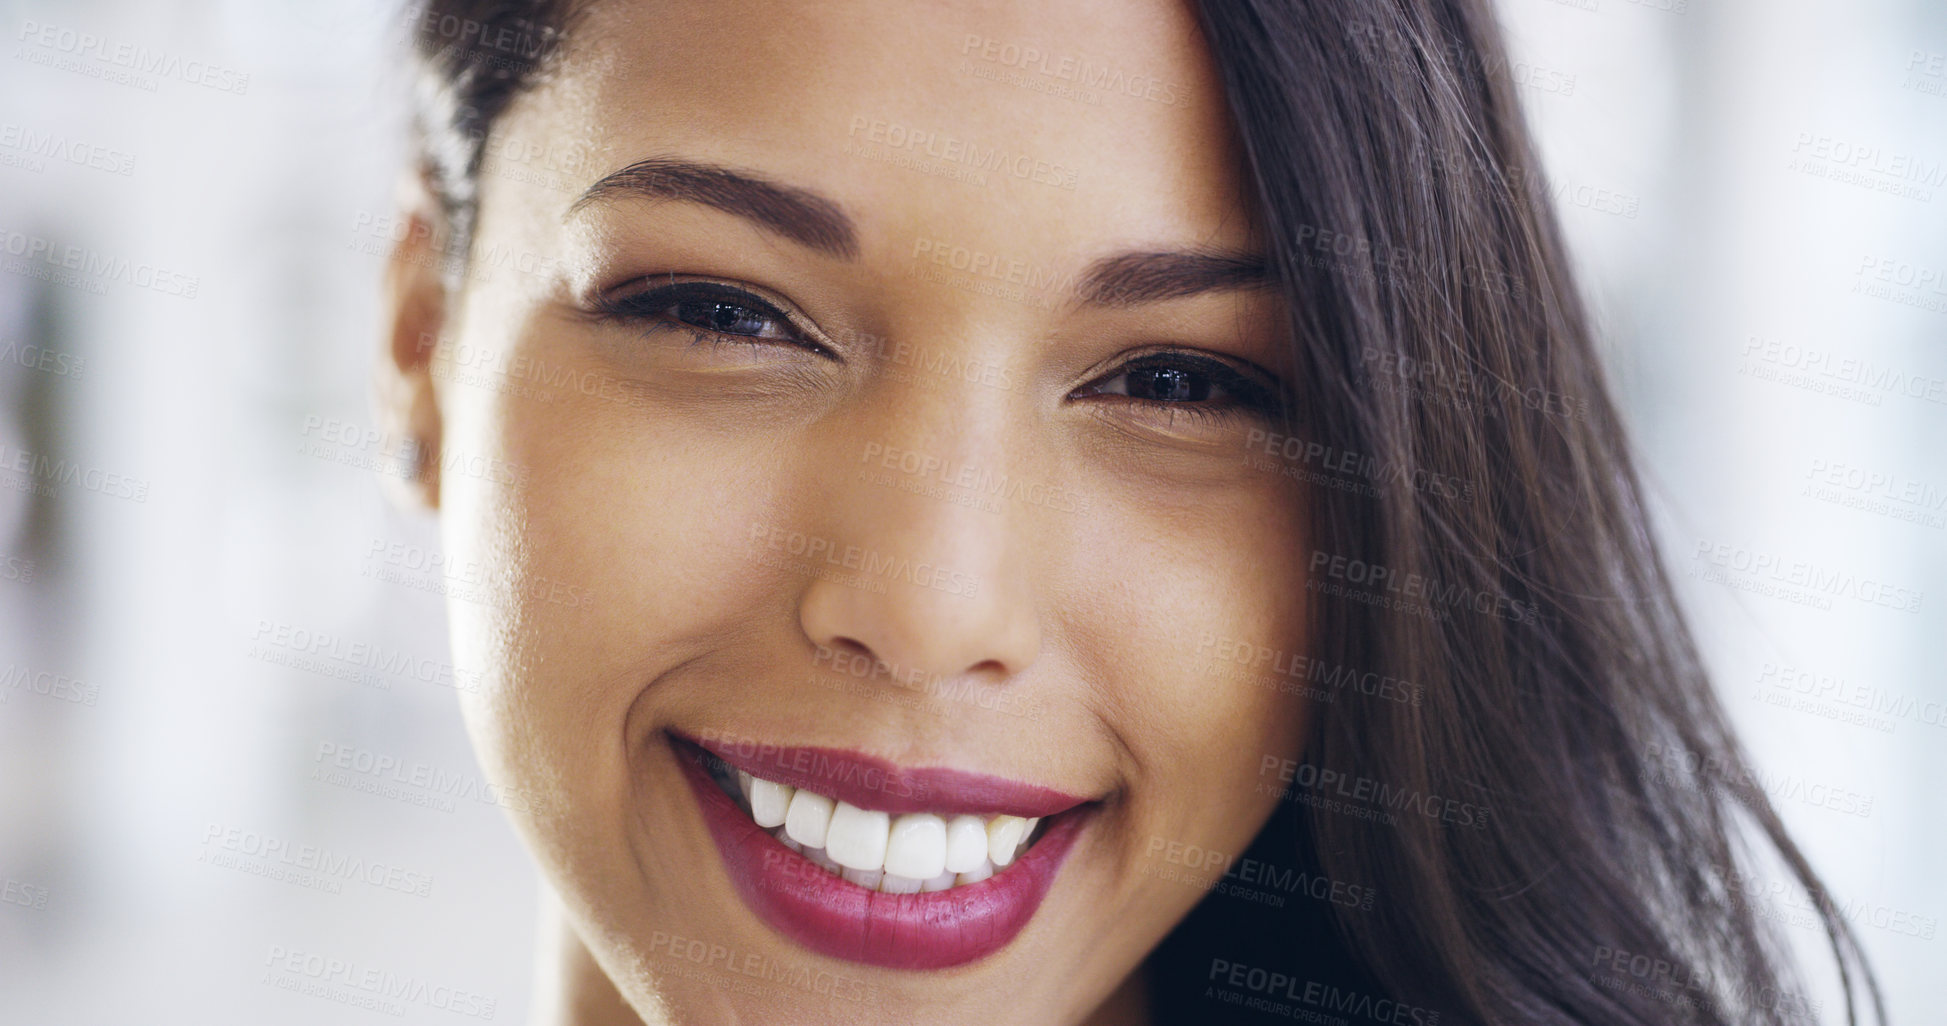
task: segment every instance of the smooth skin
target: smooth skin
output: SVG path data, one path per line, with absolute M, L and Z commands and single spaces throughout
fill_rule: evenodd
M 546 877 L 536 1023 L 1145 1023 L 1139 964 L 1220 871 L 1168 862 L 1168 844 L 1242 853 L 1278 801 L 1261 760 L 1297 756 L 1307 709 L 1290 691 L 1212 667 L 1213 640 L 1303 651 L 1305 523 L 1296 483 L 1246 457 L 1250 430 L 1274 424 L 1201 371 L 1125 374 L 1146 353 L 1191 353 L 1272 382 L 1289 375 L 1276 292 L 1230 281 L 1179 296 L 1079 295 L 1102 259 L 1130 253 L 1255 254 L 1237 153 L 1210 60 L 1186 5 L 1128 0 L 1039 4 L 640 2 L 605 0 L 577 28 L 561 71 L 518 100 L 494 128 L 471 264 L 449 290 L 436 207 L 416 180 L 402 194 L 415 226 L 389 265 L 391 322 L 378 380 L 382 420 L 428 452 L 410 500 L 437 510 L 447 557 L 473 587 L 449 600 L 456 666 L 482 681 L 461 705 L 491 782 L 530 798 L 509 813 Z M 1044 785 L 1102 803 L 1036 915 L 1014 942 L 990 958 L 940 972 L 886 970 L 816 955 L 770 929 L 734 893 L 665 733 L 667 729 L 863 751 L 909 765 L 957 767 Z M 848 248 L 701 199 L 614 188 L 576 204 L 599 178 L 646 159 L 686 162 L 828 201 L 850 233 Z M 656 287 L 698 279 L 738 288 L 784 316 L 710 296 L 629 307 Z M 931 573 L 862 572 L 806 555 L 810 542 L 933 567 Z M 1063 78 L 1063 60 L 1155 80 L 1147 97 Z M 832 665 L 836 652 L 897 670 L 855 677 Z M 897 164 L 895 157 L 982 175 L 974 182 Z M 900 145 L 909 131 L 935 133 L 934 155 Z M 690 940 L 728 952 L 697 963 Z

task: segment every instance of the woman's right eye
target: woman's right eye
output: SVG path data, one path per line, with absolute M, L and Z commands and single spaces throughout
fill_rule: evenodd
M 790 325 L 781 318 L 739 303 L 713 298 L 685 298 L 671 305 L 663 312 L 684 324 L 722 334 L 771 339 L 787 339 L 792 337 Z
M 692 329 L 699 344 L 745 345 L 786 343 L 818 348 L 805 341 L 787 316 L 762 299 L 743 290 L 707 282 L 681 282 L 599 301 L 598 314 L 610 320 L 656 329 Z

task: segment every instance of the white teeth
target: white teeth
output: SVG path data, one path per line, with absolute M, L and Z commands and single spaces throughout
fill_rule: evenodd
M 988 859 L 997 867 L 1004 867 L 1011 863 L 1025 835 L 1026 820 L 1011 815 L 999 815 L 988 824 Z
M 835 875 L 842 873 L 843 867 L 832 861 L 824 849 L 815 847 L 805 847 L 802 852 L 804 856 L 818 866 Z
M 984 881 L 1017 859 L 1041 821 L 1003 814 L 987 819 L 965 813 L 948 818 L 934 813 L 907 813 L 894 816 L 884 811 L 864 809 L 809 791 L 757 777 L 739 769 L 736 781 L 754 820 L 787 847 L 831 873 L 865 889 L 900 895 L 939 891 Z
M 925 881 L 888 872 L 884 873 L 878 887 L 880 891 L 890 894 L 912 894 L 920 892 Z
M 787 834 L 808 848 L 824 848 L 835 805 L 831 799 L 813 792 L 797 790 L 790 800 L 784 825 Z
M 882 869 L 886 860 L 889 829 L 889 814 L 883 811 L 868 811 L 840 801 L 830 817 L 826 848 L 831 858 L 843 866 L 864 871 L 876 871 Z
M 946 863 L 946 823 L 938 816 L 926 813 L 903 814 L 891 823 L 889 838 L 882 862 L 887 872 L 913 879 L 916 892 L 918 882 L 940 875 L 944 871 Z
M 793 800 L 795 788 L 759 778 L 749 778 L 748 774 L 740 773 L 740 779 L 746 779 L 745 790 L 755 822 L 768 829 L 785 824 L 788 810 Z
M 863 870 L 847 867 L 840 874 L 846 881 L 868 890 L 877 890 L 885 873 L 880 869 Z
M 988 849 L 987 829 L 983 820 L 974 815 L 959 815 L 947 824 L 944 870 L 955 873 L 967 872 L 974 869 L 987 859 Z

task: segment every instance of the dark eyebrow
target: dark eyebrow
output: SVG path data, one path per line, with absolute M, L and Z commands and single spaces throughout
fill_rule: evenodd
M 853 223 L 836 202 L 806 190 L 778 184 L 757 175 L 722 166 L 668 157 L 656 157 L 638 161 L 598 179 L 567 209 L 570 216 L 589 204 L 625 195 L 699 203 L 744 218 L 768 230 L 814 250 L 851 261 L 859 254 Z
M 1083 302 L 1111 306 L 1128 306 L 1186 297 L 1219 290 L 1268 288 L 1272 283 L 1267 265 L 1261 257 L 1240 254 L 1193 252 L 1131 252 L 1101 259 L 1092 264 L 1075 288 Z
M 645 158 L 606 175 L 589 187 L 566 211 L 570 216 L 591 204 L 629 196 L 699 203 L 737 216 L 809 248 L 846 260 L 856 259 L 859 249 L 854 224 L 837 203 L 811 191 L 778 183 L 756 174 L 719 165 L 671 157 Z M 1130 306 L 1191 296 L 1211 291 L 1268 287 L 1271 283 L 1266 265 L 1260 257 L 1227 253 L 1191 252 L 1131 252 L 1097 260 L 1078 281 L 1075 290 L 1083 302 L 1111 306 Z

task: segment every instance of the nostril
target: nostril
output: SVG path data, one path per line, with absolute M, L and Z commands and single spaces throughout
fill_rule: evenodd
M 890 669 L 888 662 L 875 654 L 869 646 L 850 638 L 835 637 L 827 639 L 813 639 L 816 646 L 813 663 L 835 671 L 859 677 L 886 674 Z
M 821 646 L 831 648 L 837 653 L 855 658 L 864 658 L 871 659 L 875 662 L 884 662 L 876 657 L 868 646 L 854 639 L 845 637 L 836 637 Z
M 993 659 L 987 659 L 975 664 L 966 670 L 967 675 L 991 684 L 998 684 L 1004 682 L 1008 675 L 1008 670 L 1000 661 Z

